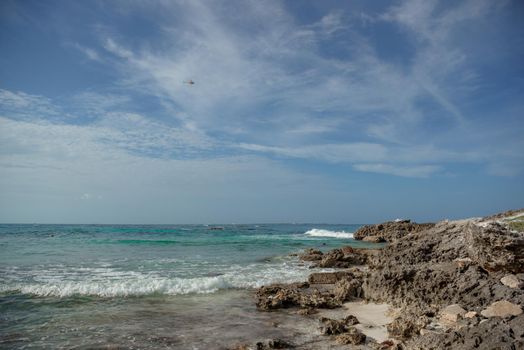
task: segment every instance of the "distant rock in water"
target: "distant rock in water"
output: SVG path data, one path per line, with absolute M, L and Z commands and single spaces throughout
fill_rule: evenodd
M 424 224 L 413 223 L 409 220 L 403 220 L 399 221 L 394 221 L 373 225 L 366 225 L 357 230 L 353 235 L 354 240 L 362 240 L 375 243 L 386 242 L 384 241 L 390 242 L 394 241 L 408 234 L 423 231 L 431 228 L 436 224 L 432 223 L 422 223 Z

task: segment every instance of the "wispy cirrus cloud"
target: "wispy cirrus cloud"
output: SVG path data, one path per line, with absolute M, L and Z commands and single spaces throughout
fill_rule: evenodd
M 409 154 L 416 154 L 418 149 L 435 149 L 429 162 L 478 161 L 483 157 L 470 155 L 476 151 L 466 149 L 450 151 L 438 138 L 442 133 L 436 133 L 425 125 L 430 119 L 433 124 L 437 113 L 444 131 L 471 128 L 468 119 L 457 105 L 456 90 L 467 90 L 475 74 L 468 66 L 468 58 L 452 41 L 452 35 L 465 20 L 474 21 L 486 17 L 492 5 L 488 2 L 463 4 L 437 13 L 436 2 L 403 2 L 374 17 L 374 23 L 390 23 L 404 29 L 407 36 L 413 35 L 415 51 L 408 66 L 400 66 L 381 58 L 370 39 L 355 29 L 354 19 L 340 11 L 330 12 L 313 24 L 299 25 L 278 1 L 262 8 L 256 2 L 244 2 L 241 7 L 244 17 L 231 19 L 226 16 L 228 7 L 195 1 L 190 4 L 161 4 L 160 8 L 173 15 L 173 20 L 161 23 L 163 43 L 171 43 L 158 50 L 142 46 L 135 50 L 105 32 L 101 34 L 104 50 L 118 59 L 116 66 L 122 73 L 125 86 L 156 96 L 171 110 L 173 116 L 192 128 L 229 143 L 232 148 L 237 147 L 255 152 L 331 161 L 336 158 L 353 162 L 352 145 L 367 142 L 379 145 L 391 154 L 404 154 L 402 162 L 409 163 Z M 345 43 L 346 58 L 325 53 L 323 45 L 331 40 Z M 195 87 L 182 84 L 187 78 L 196 81 Z M 397 157 L 379 159 L 394 163 Z M 441 156 L 451 153 L 462 153 L 462 156 Z M 427 108 L 420 102 L 425 100 L 430 101 Z M 418 157 L 410 162 L 420 165 Z M 400 151 L 410 147 L 412 152 Z M 325 149 L 331 150 L 319 157 Z M 390 172 L 401 176 L 402 172 Z

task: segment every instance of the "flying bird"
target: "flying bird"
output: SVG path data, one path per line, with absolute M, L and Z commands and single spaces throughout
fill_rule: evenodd
M 187 84 L 189 85 L 193 85 L 196 83 L 194 81 L 190 79 L 191 80 L 185 81 L 183 82 Z

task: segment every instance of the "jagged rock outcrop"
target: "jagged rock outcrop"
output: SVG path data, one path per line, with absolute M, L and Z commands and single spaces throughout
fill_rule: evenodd
M 353 238 L 357 240 L 362 240 L 366 237 L 374 237 L 367 239 L 376 242 L 392 242 L 410 233 L 415 233 L 426 230 L 433 227 L 436 224 L 430 223 L 425 223 L 421 224 L 403 221 L 399 222 L 387 222 L 375 225 L 366 225 L 360 228 L 353 234 Z
M 507 228 L 500 224 L 496 223 L 491 223 L 483 227 L 470 222 L 466 226 L 464 234 L 465 242 L 469 257 L 480 266 L 489 271 L 501 271 L 517 273 L 524 272 L 524 235 L 512 232 Z
M 350 272 L 346 271 L 338 271 L 336 272 L 323 272 L 313 273 L 309 276 L 308 281 L 311 284 L 334 284 L 341 280 L 345 280 L 354 278 L 354 274 Z
M 524 349 L 524 314 L 514 318 L 503 320 L 494 318 L 478 323 L 465 324 L 459 328 L 449 332 L 425 332 L 423 336 L 414 337 L 406 341 L 405 344 L 407 349 L 428 349 L 441 350 L 470 349 L 491 350 L 495 349 L 508 350 Z
M 459 349 L 480 348 L 512 348 L 513 344 L 521 344 L 524 333 L 524 325 L 520 314 L 524 299 L 524 290 L 502 284 L 501 279 L 512 271 L 517 280 L 523 271 L 522 252 L 524 248 L 523 236 L 495 223 L 488 223 L 471 220 L 442 222 L 428 229 L 401 237 L 384 248 L 381 253 L 369 261 L 370 269 L 362 285 L 364 295 L 367 300 L 385 301 L 402 308 L 400 315 L 388 327 L 389 335 L 406 342 L 409 348 Z M 444 322 L 452 321 L 459 330 L 454 332 L 443 332 L 427 330 L 428 324 L 439 319 Z M 505 316 L 498 317 L 500 324 L 484 318 L 496 313 L 496 307 L 506 310 Z M 486 323 L 491 324 L 495 331 L 490 335 Z M 494 337 L 498 340 L 487 340 L 487 336 Z M 442 318 L 443 314 L 449 315 L 448 319 Z M 452 309 L 448 306 L 456 304 Z
M 335 338 L 337 343 L 341 344 L 345 344 L 358 345 L 364 343 L 366 339 L 366 334 L 365 336 L 362 332 L 355 328 L 352 327 L 347 330 L 349 331 L 339 335 Z
M 386 240 L 391 242 L 383 248 L 370 250 L 344 247 L 324 253 L 318 250 L 310 249 L 300 256 L 302 260 L 312 262 L 313 267 L 345 269 L 337 272 L 319 272 L 311 274 L 308 283 L 262 287 L 257 292 L 257 307 L 265 311 L 289 307 L 299 307 L 303 314 L 311 315 L 319 308 L 333 308 L 355 298 L 363 298 L 369 301 L 386 302 L 401 309 L 396 311 L 396 319 L 386 327 L 390 336 L 397 340 L 378 343 L 371 340 L 364 346 L 385 349 L 514 349 L 524 348 L 524 233 L 513 230 L 504 224 L 505 216 L 496 215 L 489 218 L 465 220 L 432 224 L 419 224 L 408 222 L 392 222 L 364 227 L 355 233 L 356 240 L 366 237 L 368 241 Z M 342 344 L 360 344 L 365 341 L 365 336 L 352 326 L 359 321 L 349 316 L 343 320 L 321 319 L 321 332 Z M 520 215 L 520 210 L 511 214 Z
M 500 276 L 485 269 L 484 262 L 497 254 L 502 248 L 489 249 L 487 245 L 478 243 L 471 246 L 472 238 L 468 238 L 475 229 L 471 227 L 471 222 L 442 222 L 428 230 L 420 232 L 416 235 L 409 235 L 385 247 L 381 253 L 372 260 L 369 273 L 362 286 L 366 298 L 390 302 L 397 306 L 417 305 L 424 307 L 432 304 L 441 305 L 459 304 L 468 309 L 484 307 L 497 300 L 507 300 L 513 302 L 523 302 L 524 293 L 520 290 L 511 289 L 500 283 Z M 498 265 L 501 269 L 520 265 L 514 255 L 504 260 L 498 259 Z M 497 235 L 504 241 L 513 235 L 502 227 Z
M 262 287 L 257 290 L 256 295 L 256 305 L 259 310 L 268 311 L 284 308 L 294 307 L 311 308 L 335 308 L 341 305 L 334 295 L 328 292 L 323 292 L 316 289 L 309 288 L 309 282 L 284 285 L 286 284 L 276 284 Z

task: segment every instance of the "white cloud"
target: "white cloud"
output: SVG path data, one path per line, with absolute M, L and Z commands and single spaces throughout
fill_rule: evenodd
M 370 164 L 354 164 L 353 167 L 357 170 L 367 172 L 379 173 L 399 176 L 408 177 L 422 177 L 420 178 L 428 177 L 441 169 L 439 166 L 431 165 L 418 165 L 414 166 L 410 165 L 406 166 L 398 165 L 387 164 L 377 163 L 372 163 Z

